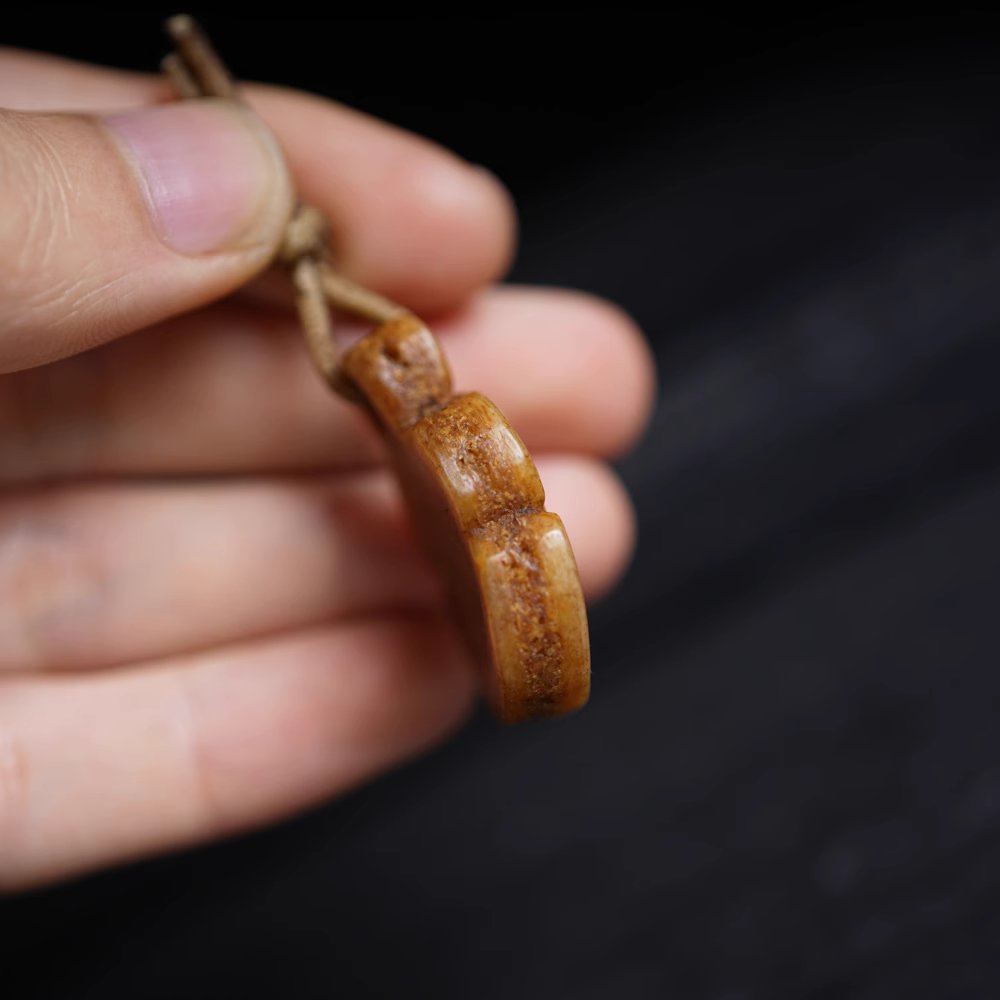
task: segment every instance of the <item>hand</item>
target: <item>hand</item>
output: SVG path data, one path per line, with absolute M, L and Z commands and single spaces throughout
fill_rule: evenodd
M 255 114 L 216 102 L 148 107 L 169 96 L 162 81 L 9 50 L 0 52 L 0 107 L 0 162 L 0 649 L 0 888 L 18 889 L 269 822 L 350 788 L 440 740 L 466 717 L 474 696 L 474 674 L 440 609 L 434 580 L 411 544 L 404 514 L 365 418 L 327 391 L 311 368 L 296 318 L 258 283 L 219 303 L 268 265 L 290 210 L 292 187 L 277 144 Z M 253 86 L 247 100 L 278 136 L 298 191 L 330 215 L 339 267 L 427 317 L 450 357 L 459 389 L 481 389 L 501 407 L 535 453 L 552 508 L 564 517 L 589 596 L 604 592 L 620 574 L 633 542 L 630 503 L 603 459 L 629 445 L 645 420 L 651 397 L 652 369 L 643 341 L 620 311 L 581 294 L 511 288 L 480 290 L 502 272 L 511 254 L 514 226 L 509 200 L 494 179 L 426 142 L 318 98 Z

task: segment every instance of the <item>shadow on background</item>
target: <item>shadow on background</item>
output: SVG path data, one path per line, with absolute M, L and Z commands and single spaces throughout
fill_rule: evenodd
M 661 365 L 661 400 L 650 435 L 621 468 L 640 510 L 640 551 L 626 584 L 593 613 L 595 696 L 591 708 L 567 721 L 504 732 L 484 717 L 434 756 L 279 829 L 3 903 L 2 970 L 34 997 L 361 996 L 648 998 L 995 996 L 1000 992 L 1000 745 L 996 625 L 1000 580 L 1000 335 L 1000 19 L 956 11 L 947 20 L 679 21 L 667 35 L 640 18 L 548 13 L 489 18 L 288 20 L 204 18 L 237 74 L 315 89 L 429 135 L 500 174 L 518 198 L 524 227 L 515 280 L 576 286 L 616 298 L 644 325 Z M 9 23 L 5 42 L 148 70 L 163 54 L 158 15 L 104 15 L 40 10 Z M 380 55 L 351 39 L 377 38 Z

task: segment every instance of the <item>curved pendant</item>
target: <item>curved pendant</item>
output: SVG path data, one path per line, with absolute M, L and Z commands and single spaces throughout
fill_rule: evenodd
M 340 372 L 367 405 L 384 434 L 417 535 L 445 581 L 448 597 L 475 659 L 483 667 L 485 691 L 495 713 L 506 723 L 563 714 L 583 706 L 589 695 L 590 661 L 586 611 L 574 556 L 560 517 L 544 510 L 544 491 L 536 469 L 523 443 L 495 405 L 479 393 L 453 395 L 448 365 L 434 337 L 415 316 L 403 313 L 382 323 L 348 350 L 341 359 Z

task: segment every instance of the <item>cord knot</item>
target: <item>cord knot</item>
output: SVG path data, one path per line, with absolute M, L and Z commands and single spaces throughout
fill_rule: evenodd
M 317 258 L 324 256 L 329 226 L 326 219 L 318 209 L 311 205 L 300 203 L 296 208 L 287 226 L 283 241 L 278 251 L 277 259 L 286 264 L 293 264 L 300 259 L 307 256 Z

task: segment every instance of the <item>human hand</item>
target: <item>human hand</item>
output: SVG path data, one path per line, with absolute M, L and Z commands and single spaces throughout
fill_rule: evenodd
M 365 418 L 326 390 L 312 369 L 296 319 L 260 282 L 218 303 L 268 265 L 290 210 L 292 186 L 274 141 L 252 113 L 217 102 L 147 107 L 169 97 L 162 80 L 0 49 L 0 160 L 0 632 L 0 889 L 19 889 L 269 822 L 348 789 L 441 739 L 466 717 L 474 695 L 474 672 L 439 608 L 438 590 L 407 533 L 405 516 Z M 627 447 L 644 423 L 653 390 L 647 350 L 628 319 L 612 307 L 581 294 L 513 288 L 480 290 L 501 273 L 510 256 L 515 225 L 508 200 L 494 179 L 422 140 L 317 98 L 273 88 L 247 87 L 244 96 L 279 137 L 298 192 L 330 216 L 339 268 L 429 318 L 449 357 L 459 389 L 479 389 L 495 400 L 534 451 L 550 503 L 568 525 L 587 595 L 598 595 L 618 578 L 632 546 L 632 519 L 627 497 L 602 459 Z

